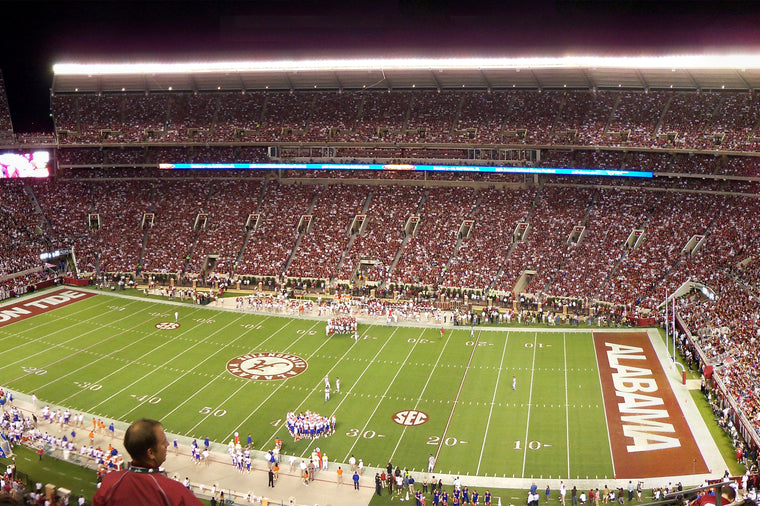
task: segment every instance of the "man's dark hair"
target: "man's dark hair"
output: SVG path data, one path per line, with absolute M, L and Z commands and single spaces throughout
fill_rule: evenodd
M 156 447 L 158 443 L 155 428 L 162 423 L 152 419 L 143 418 L 133 423 L 127 430 L 124 439 L 124 446 L 134 461 L 141 462 L 147 458 L 147 453 L 148 449 Z

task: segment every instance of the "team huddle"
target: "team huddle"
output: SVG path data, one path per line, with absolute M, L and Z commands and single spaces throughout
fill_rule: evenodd
M 326 328 L 326 333 L 328 336 L 334 334 L 351 334 L 357 332 L 357 322 L 356 318 L 343 316 L 344 317 L 340 317 L 329 319 Z
M 289 431 L 295 442 L 305 438 L 312 439 L 329 436 L 335 434 L 336 418 L 333 414 L 330 418 L 308 410 L 303 414 L 296 415 L 294 412 L 287 412 L 286 422 Z

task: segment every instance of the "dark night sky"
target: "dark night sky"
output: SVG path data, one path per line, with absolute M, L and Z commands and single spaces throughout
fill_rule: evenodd
M 660 0 L 583 1 L 537 0 L 513 1 L 410 0 L 380 1 L 254 0 L 246 2 L 216 1 L 62 1 L 10 0 L 2 3 L 4 33 L 0 40 L 0 60 L 16 132 L 50 130 L 48 97 L 53 63 L 65 61 L 143 61 L 148 60 L 251 59 L 312 57 L 485 56 L 559 56 L 567 54 L 638 55 L 742 51 L 760 52 L 760 3 L 750 0 L 716 1 L 695 0 L 671 2 Z

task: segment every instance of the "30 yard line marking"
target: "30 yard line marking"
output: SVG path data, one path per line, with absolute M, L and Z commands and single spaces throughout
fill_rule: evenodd
M 525 474 L 525 468 L 527 456 L 528 442 L 528 433 L 530 425 L 530 417 L 532 401 L 533 379 L 535 367 L 535 360 L 537 344 L 537 331 L 534 336 L 533 351 L 533 355 L 531 369 L 531 374 L 529 395 L 527 416 L 526 425 L 524 448 L 523 449 L 524 453 L 522 471 L 521 473 L 523 477 Z
M 503 368 L 504 357 L 509 338 L 509 332 L 507 332 L 504 347 L 503 349 L 495 386 L 488 417 L 487 420 L 486 428 L 476 471 L 475 475 L 479 475 L 480 468 L 484 450 L 486 446 L 487 437 L 489 433 L 490 421 L 492 417 L 497 392 L 500 380 L 500 374 Z
M 416 348 L 426 328 L 423 328 L 416 340 L 415 338 L 414 344 L 410 350 L 402 363 L 398 368 L 394 376 L 391 381 L 390 380 L 382 396 L 386 396 L 391 389 L 396 379 L 411 355 Z M 367 427 L 377 411 L 381 403 L 377 403 L 374 409 L 368 418 L 367 421 L 359 433 L 362 434 L 367 430 Z M 354 442 L 346 454 L 342 461 L 347 462 L 354 448 L 359 440 L 357 437 Z

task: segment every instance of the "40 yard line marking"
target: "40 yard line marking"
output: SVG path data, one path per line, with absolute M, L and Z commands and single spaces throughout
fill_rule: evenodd
M 476 471 L 475 475 L 479 475 L 479 472 L 484 451 L 489 432 L 490 422 L 493 412 L 497 392 L 500 381 L 500 375 L 503 368 L 503 362 L 509 338 L 509 331 L 507 334 L 502 354 L 493 395 L 491 405 L 487 419 L 486 428 Z

